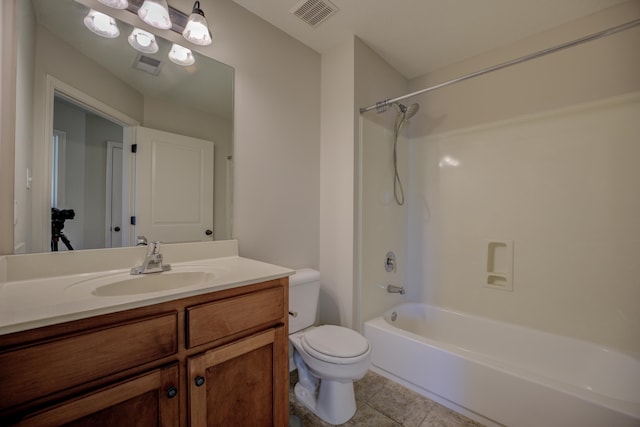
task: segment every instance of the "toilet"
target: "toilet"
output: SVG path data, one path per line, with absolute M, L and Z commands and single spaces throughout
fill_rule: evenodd
M 298 371 L 298 382 L 294 389 L 296 398 L 308 409 L 325 421 L 331 424 L 341 424 L 352 418 L 356 411 L 353 381 L 361 379 L 369 369 L 371 348 L 366 338 L 357 332 L 345 327 L 330 325 L 315 326 L 316 320 L 320 283 L 320 272 L 310 269 L 300 269 L 289 280 L 289 340 L 293 349 L 293 359 Z

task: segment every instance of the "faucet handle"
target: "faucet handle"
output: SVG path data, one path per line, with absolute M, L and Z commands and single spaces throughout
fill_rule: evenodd
M 160 244 L 159 240 L 148 243 L 146 256 L 141 265 L 131 268 L 131 274 L 134 275 L 161 272 L 172 270 L 170 264 L 163 264 L 163 255 L 161 254 L 159 248 Z
M 137 236 L 136 245 L 136 246 L 145 245 L 145 246 L 148 245 L 148 241 L 146 237 L 142 235 L 143 236 Z
M 150 242 L 148 246 L 148 251 L 147 251 L 149 255 L 158 255 L 159 253 L 160 242 L 158 241 L 152 241 L 154 242 Z

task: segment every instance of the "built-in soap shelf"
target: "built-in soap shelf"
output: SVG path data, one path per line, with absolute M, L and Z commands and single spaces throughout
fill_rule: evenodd
M 514 244 L 514 240 L 488 240 L 486 246 L 486 269 L 484 286 L 489 288 L 513 291 L 513 266 Z

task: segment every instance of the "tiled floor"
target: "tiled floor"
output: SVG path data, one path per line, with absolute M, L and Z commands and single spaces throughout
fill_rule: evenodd
M 357 409 L 355 416 L 342 426 L 379 427 L 482 427 L 480 424 L 379 375 L 370 371 L 365 377 L 354 384 Z M 292 371 L 290 378 L 290 413 L 302 419 L 304 427 L 325 427 L 330 425 L 317 417 L 296 400 L 293 390 L 294 386 L 297 381 L 297 371 Z

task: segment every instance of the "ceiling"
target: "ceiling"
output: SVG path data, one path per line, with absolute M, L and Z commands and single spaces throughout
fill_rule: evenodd
M 411 79 L 474 56 L 509 44 L 534 34 L 545 31 L 628 0 L 330 0 L 340 10 L 314 28 L 289 12 L 297 4 L 297 0 L 233 0 L 238 4 L 320 53 L 324 53 L 333 47 L 346 41 L 354 35 L 358 37 L 407 78 Z

